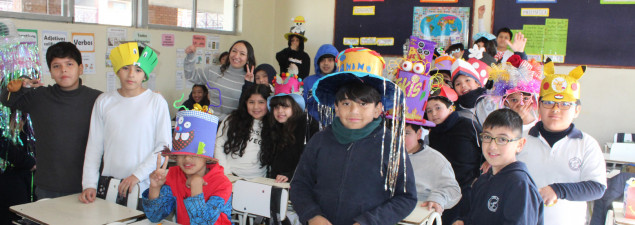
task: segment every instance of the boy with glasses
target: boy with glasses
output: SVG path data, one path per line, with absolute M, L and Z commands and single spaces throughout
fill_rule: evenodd
M 598 142 L 592 137 L 576 128 L 572 122 L 579 115 L 581 107 L 580 96 L 580 84 L 577 80 L 585 73 L 586 66 L 578 66 L 567 75 L 561 74 L 554 74 L 554 67 L 553 62 L 546 62 L 544 69 L 545 77 L 541 83 L 540 98 L 538 110 L 541 120 L 529 131 L 524 149 L 516 158 L 521 161 L 526 163 L 530 174 L 534 179 L 546 206 L 544 216 L 546 224 L 586 224 L 587 210 L 587 202 L 601 198 L 606 188 L 606 165 Z
M 510 109 L 500 109 L 493 112 L 488 116 L 483 125 L 483 132 L 479 135 L 482 142 L 482 152 L 488 162 L 492 167 L 488 172 L 480 176 L 473 186 L 469 204 L 470 209 L 466 216 L 457 221 L 453 225 L 472 224 L 517 224 L 530 225 L 543 224 L 543 203 L 537 187 L 528 172 L 525 163 L 516 160 L 516 156 L 522 149 L 527 140 L 522 137 L 522 118 L 514 111 Z

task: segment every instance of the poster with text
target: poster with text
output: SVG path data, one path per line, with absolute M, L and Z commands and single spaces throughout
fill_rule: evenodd
M 50 74 L 50 73 L 46 60 L 46 53 L 49 47 L 59 42 L 63 42 L 68 41 L 68 33 L 65 31 L 61 31 L 43 30 L 42 33 L 42 42 L 41 57 L 40 59 L 41 63 L 42 73 L 46 74 Z
M 151 46 L 151 36 L 150 32 L 144 31 L 135 31 L 134 36 L 134 41 L 136 41 L 144 44 L 148 46 Z
M 162 46 L 165 47 L 173 47 L 174 45 L 175 39 L 175 35 L 173 34 L 162 34 Z
M 115 47 L 119 45 L 122 41 L 126 41 L 127 37 L 127 30 L 124 28 L 108 28 L 107 35 L 107 47 Z
M 37 30 L 33 29 L 17 29 L 18 34 L 23 38 L 23 39 L 22 43 L 33 43 L 37 44 L 38 38 Z
M 204 35 L 193 35 L 192 42 L 193 45 L 198 48 L 201 47 L 206 47 L 206 36 Z
M 468 7 L 414 7 L 413 16 L 413 23 L 412 34 L 422 39 L 436 42 L 438 47 L 442 47 L 444 48 L 455 43 L 465 43 L 469 40 L 470 8 Z
M 82 54 L 81 52 L 82 58 L 82 63 L 84 67 L 83 74 L 96 74 L 96 68 L 95 53 L 93 52 L 83 52 Z
M 72 33 L 72 39 L 74 44 L 76 45 L 80 52 L 95 52 L 94 33 Z

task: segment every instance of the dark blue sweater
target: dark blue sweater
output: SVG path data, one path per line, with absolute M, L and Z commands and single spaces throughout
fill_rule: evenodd
M 412 167 L 406 154 L 406 179 L 404 191 L 404 178 L 403 166 L 401 162 L 394 197 L 385 187 L 390 141 L 390 132 L 386 133 L 384 144 L 385 148 L 382 165 L 381 149 L 384 126 L 379 126 L 368 136 L 346 145 L 339 144 L 330 126 L 324 130 L 314 135 L 306 146 L 291 182 L 290 198 L 301 222 L 305 222 L 317 215 L 321 215 L 328 219 L 333 225 L 350 225 L 358 221 L 361 225 L 376 224 L 380 225 L 395 224 L 407 216 L 414 208 L 417 202 L 416 189 Z M 382 169 L 384 177 L 379 173 Z
M 481 175 L 472 188 L 472 194 L 469 202 L 470 208 L 468 215 L 466 217 L 462 217 L 466 225 L 495 225 L 499 224 L 538 225 L 543 225 L 543 201 L 534 182 L 528 173 L 526 165 L 523 162 L 517 161 L 506 166 L 494 176 L 492 172 L 491 168 L 488 173 Z

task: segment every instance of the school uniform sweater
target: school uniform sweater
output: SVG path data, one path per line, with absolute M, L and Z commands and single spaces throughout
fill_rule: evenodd
M 445 209 L 451 208 L 458 203 L 461 198 L 461 190 L 455 176 L 451 165 L 445 157 L 437 151 L 430 147 L 423 144 L 423 141 L 419 141 L 421 145 L 421 149 L 415 153 L 409 154 L 415 176 L 415 181 L 417 189 L 417 199 L 424 202 L 429 201 L 435 202 Z
M 266 168 L 260 164 L 259 155 L 262 142 L 261 136 L 262 124 L 262 120 L 254 120 L 253 124 L 250 131 L 250 136 L 245 148 L 242 156 L 230 153 L 228 154 L 224 152 L 224 145 L 227 140 L 227 133 L 228 125 L 224 120 L 217 135 L 215 151 L 214 155 L 220 165 L 223 166 L 226 174 L 234 174 L 240 177 L 249 178 L 266 177 Z
M 139 181 L 140 191 L 149 188 L 149 176 L 156 168 L 157 153 L 161 151 L 167 146 L 171 146 L 171 125 L 167 101 L 159 94 L 148 89 L 136 97 L 123 97 L 117 90 L 100 95 L 95 104 L 92 115 L 88 142 L 86 148 L 82 185 L 84 189 L 97 187 L 98 181 L 100 175 L 99 170 L 103 158 L 103 170 L 100 176 L 111 176 L 117 179 L 124 179 L 133 174 Z
M 65 193 L 77 193 L 82 191 L 82 171 L 90 123 L 91 114 L 95 101 L 102 92 L 82 85 L 80 80 L 80 86 L 75 90 L 63 92 L 57 84 L 33 89 L 29 88 L 23 88 L 9 96 L 5 90 L 0 98 L 5 105 L 16 108 L 30 115 L 36 139 L 35 146 L 35 153 L 37 157 L 37 168 L 34 181 L 36 186 L 44 190 Z
M 479 146 L 477 134 L 482 132 L 481 126 L 466 118 L 460 117 L 457 112 L 453 112 L 448 116 L 444 122 L 431 129 L 429 136 L 430 146 L 441 153 L 451 164 L 457 180 L 462 189 L 469 186 L 475 178 L 479 177 L 479 169 L 483 160 L 482 154 Z
M 538 189 L 530 176 L 526 166 L 523 162 L 517 161 L 506 166 L 494 175 L 491 169 L 486 173 L 480 176 L 473 186 L 471 196 L 469 203 L 470 209 L 468 214 L 464 219 L 464 225 L 499 225 L 507 224 L 528 225 L 542 225 L 544 205 Z
M 305 150 L 302 155 L 291 184 L 290 199 L 302 222 L 306 222 L 317 215 L 321 215 L 328 219 L 333 225 L 348 225 L 358 222 L 363 225 L 374 224 L 380 225 L 395 224 L 407 216 L 414 208 L 417 202 L 415 182 L 411 163 L 408 156 L 400 166 L 396 183 L 394 197 L 389 190 L 385 190 L 385 183 L 389 157 L 390 133 L 386 133 L 384 140 L 385 151 L 382 159 L 381 149 L 384 126 L 378 126 L 367 136 L 348 144 L 340 144 L 334 134 L 331 125 L 324 130 L 314 135 L 306 146 Z M 406 169 L 404 178 L 404 170 L 401 165 L 405 165 Z
M 220 96 L 223 99 L 219 99 L 219 91 L 212 89 L 209 90 L 211 105 L 221 105 L 221 108 L 214 108 L 214 114 L 222 119 L 238 107 L 241 94 L 242 86 L 244 82 L 246 72 L 245 72 L 244 68 L 234 68 L 230 65 L 222 74 L 219 66 L 215 65 L 208 66 L 202 69 L 195 68 L 195 54 L 192 53 L 187 55 L 184 61 L 184 74 L 186 79 L 195 84 L 209 84 L 211 87 L 220 89 Z

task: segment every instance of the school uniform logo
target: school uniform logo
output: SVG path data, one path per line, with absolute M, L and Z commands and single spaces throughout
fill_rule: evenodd
M 492 212 L 496 212 L 498 207 L 499 199 L 499 197 L 497 196 L 491 196 L 489 200 L 488 201 L 488 209 Z
M 582 166 L 582 161 L 581 159 L 577 157 L 574 157 L 569 160 L 569 165 L 570 169 L 576 171 L 580 170 L 581 164 Z

